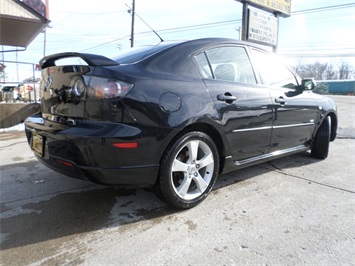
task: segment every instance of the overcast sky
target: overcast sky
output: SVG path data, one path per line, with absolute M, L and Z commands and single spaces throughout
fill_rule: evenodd
M 46 55 L 61 52 L 72 51 L 101 54 L 110 57 L 130 47 L 131 15 L 127 11 L 132 4 L 132 0 L 102 0 L 98 1 L 76 0 L 49 0 L 49 10 L 50 28 L 47 28 Z M 280 18 L 279 29 L 278 53 L 289 55 L 291 64 L 299 60 L 289 54 L 311 54 L 312 59 L 304 58 L 305 62 L 311 60 L 328 60 L 333 63 L 343 60 L 355 65 L 355 0 L 292 0 L 292 15 L 288 18 Z M 181 0 L 177 1 L 157 0 L 136 0 L 136 13 L 166 40 L 187 39 L 192 39 L 204 37 L 225 37 L 238 39 L 242 15 L 242 3 L 232 0 Z M 44 34 L 41 34 L 30 44 L 25 52 L 18 52 L 17 61 L 36 63 L 44 56 Z M 137 16 L 135 22 L 135 46 L 158 43 L 159 39 L 151 31 Z M 315 54 L 329 54 L 348 55 L 347 57 L 313 58 Z M 16 53 L 3 53 L 6 61 L 16 60 Z M 16 75 L 8 73 L 8 79 L 16 79 Z M 23 79 L 23 75 L 30 75 L 24 70 L 18 78 Z M 345 8 L 333 6 L 347 5 L 353 4 Z M 309 12 L 299 12 L 310 9 L 317 9 Z M 334 7 L 327 9 L 318 9 L 325 7 Z

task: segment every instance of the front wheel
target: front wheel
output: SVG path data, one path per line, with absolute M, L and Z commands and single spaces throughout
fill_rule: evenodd
M 158 181 L 156 187 L 167 202 L 175 207 L 187 209 L 195 206 L 204 200 L 208 195 L 212 189 L 218 175 L 219 161 L 218 151 L 212 139 L 207 134 L 200 132 L 189 132 L 175 140 L 169 148 L 162 159 L 161 167 Z
M 331 130 L 331 120 L 329 116 L 327 116 L 324 120 L 319 129 L 314 140 L 313 146 L 311 150 L 311 156 L 315 158 L 322 159 L 323 159 L 327 158 L 329 149 Z

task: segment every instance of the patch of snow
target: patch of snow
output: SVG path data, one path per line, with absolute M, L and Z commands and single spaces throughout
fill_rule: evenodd
M 23 123 L 7 128 L 0 128 L 0 133 L 2 132 L 17 131 L 24 131 L 25 129 L 24 123 Z

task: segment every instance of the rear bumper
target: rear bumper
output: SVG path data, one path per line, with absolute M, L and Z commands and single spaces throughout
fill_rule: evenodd
M 155 184 L 159 169 L 159 165 L 152 165 L 140 166 L 113 168 L 91 167 L 78 165 L 73 162 L 67 161 L 62 158 L 59 158 L 51 156 L 45 158 L 35 155 L 38 160 L 49 168 L 57 172 L 73 178 L 88 180 L 98 184 L 113 185 L 119 185 L 150 186 Z
M 35 154 L 39 161 L 40 161 L 48 167 L 58 172 L 71 177 L 90 180 L 97 183 L 115 185 L 153 185 L 156 181 L 158 175 L 160 159 L 169 140 L 167 139 L 170 129 L 155 128 L 136 125 L 131 125 L 107 122 L 85 121 L 75 126 L 69 126 L 54 122 L 43 120 L 39 113 L 25 120 L 26 135 L 29 145 L 32 147 L 33 136 L 38 136 L 41 141 L 40 148 L 37 147 Z M 125 142 L 137 143 L 137 148 L 118 148 L 113 145 L 117 143 L 127 143 Z

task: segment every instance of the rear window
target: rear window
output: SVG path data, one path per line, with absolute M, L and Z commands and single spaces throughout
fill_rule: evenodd
M 156 53 L 166 49 L 175 45 L 177 43 L 167 42 L 163 42 L 159 44 L 154 46 L 146 46 L 131 48 L 121 53 L 116 57 L 113 58 L 113 60 L 120 64 L 129 64 L 137 62 Z

